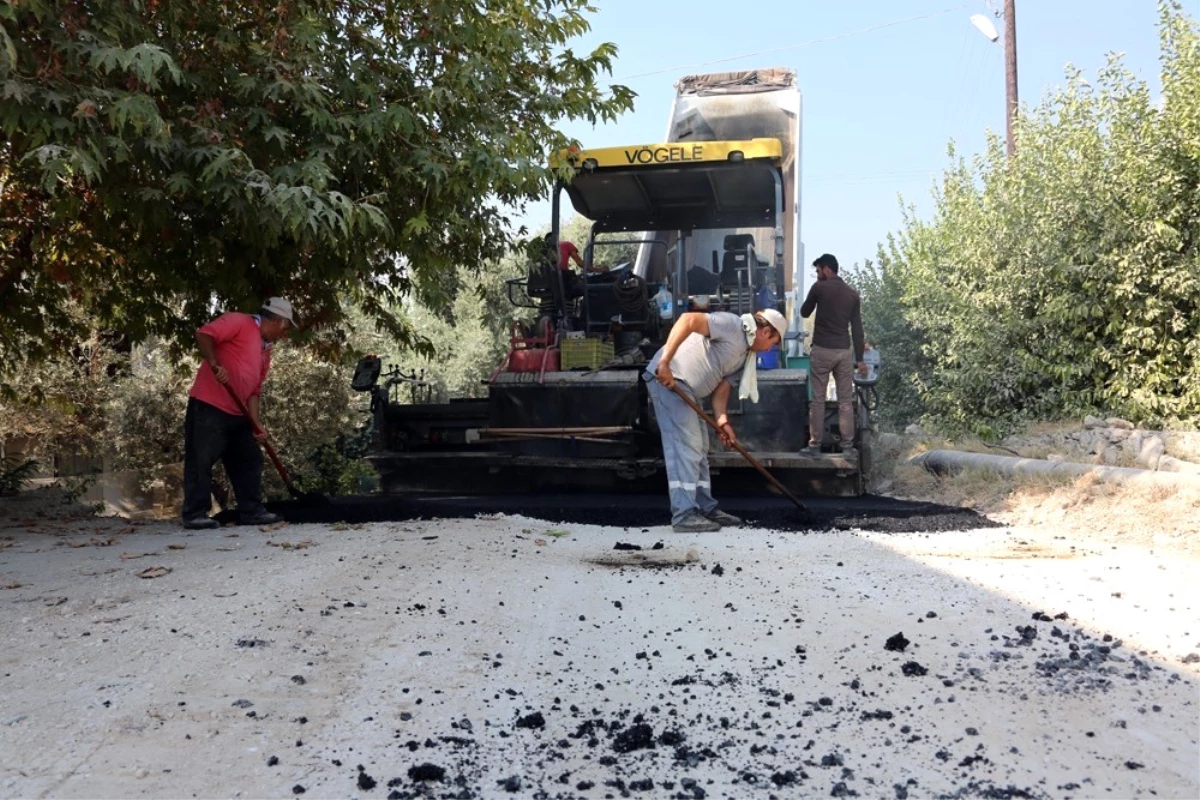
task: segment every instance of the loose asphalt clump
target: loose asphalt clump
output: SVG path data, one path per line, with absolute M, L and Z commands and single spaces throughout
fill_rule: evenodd
M 359 765 L 357 779 L 356 783 L 358 788 L 363 791 L 369 791 L 375 788 L 377 784 L 376 780 L 366 772 L 364 766 Z
M 881 670 L 873 678 L 851 674 L 839 681 L 826 674 L 817 677 L 822 695 L 803 703 L 780 682 L 783 660 L 742 668 L 723 665 L 733 654 L 698 647 L 693 669 L 662 676 L 654 705 L 637 708 L 611 702 L 605 683 L 573 683 L 569 667 L 558 672 L 561 695 L 546 699 L 540 711 L 525 707 L 508 726 L 491 719 L 470 723 L 459 715 L 447 723 L 455 732 L 422 731 L 423 741 L 396 742 L 402 750 L 437 749 L 443 766 L 427 762 L 407 769 L 408 783 L 397 777 L 387 782 L 389 800 L 427 800 L 445 797 L 466 800 L 507 795 L 563 800 L 589 796 L 682 798 L 686 800 L 722 796 L 827 796 L 842 798 L 927 796 L 1011 800 L 1045 797 L 1047 793 L 1004 780 L 980 737 L 981 724 L 935 730 L 908 706 L 877 707 L 889 682 L 900 679 Z M 1080 643 L 1081 632 L 1030 635 L 1023 620 L 1006 638 L 1011 646 L 992 649 L 1015 656 L 995 661 L 989 677 L 1001 672 L 1017 686 L 1027 687 L 1030 669 L 1045 679 L 1057 673 L 1027 657 L 1042 648 Z M 880 748 L 904 751 L 906 760 L 928 760 L 942 770 L 957 769 L 954 794 L 932 793 L 907 776 L 882 782 L 858 776 Z M 862 748 L 819 749 L 823 731 L 848 729 Z M 353 777 L 359 791 L 372 792 L 378 784 L 361 764 Z M 1112 666 L 1115 639 L 1079 651 L 1099 654 L 1101 646 L 1109 648 L 1106 659 L 1096 662 L 1095 669 Z M 630 653 L 630 664 L 653 662 L 660 652 L 650 647 Z M 910 660 L 899 669 L 907 677 L 927 675 L 930 670 Z M 901 652 L 912 643 L 899 633 L 887 639 L 890 651 Z M 524 702 L 519 691 L 496 691 L 497 703 Z M 710 786 L 714 774 L 730 774 L 730 786 Z M 1130 760 L 1117 765 L 1126 771 L 1142 769 L 1141 762 Z M 480 757 L 484 736 L 497 759 Z M 941 692 L 932 681 L 928 692 Z
M 654 747 L 654 737 L 652 728 L 648 724 L 641 723 L 634 725 L 618 734 L 614 739 L 612 749 L 619 753 L 628 753 L 636 750 Z
M 1061 691 L 1096 690 L 1107 691 L 1115 680 L 1142 681 L 1149 680 L 1156 670 L 1163 671 L 1161 667 L 1124 650 L 1122 641 L 1107 634 L 1098 639 L 1080 629 L 1065 631 L 1054 625 L 1043 640 L 1043 649 L 1034 664 L 1037 673 L 1049 681 L 1054 688 Z
M 411 781 L 418 782 L 428 781 L 431 782 L 440 782 L 446 779 L 446 768 L 428 762 L 417 766 L 410 767 L 407 772 L 408 777 Z
M 545 726 L 545 718 L 541 712 L 535 712 L 522 717 L 518 718 L 515 724 L 517 728 L 530 729 L 543 729 Z
M 1116 680 L 1150 680 L 1158 668 L 1125 650 L 1120 641 L 1070 629 L 1067 613 L 990 618 L 983 641 L 955 641 L 940 623 L 956 615 L 953 601 L 939 612 L 908 609 L 920 635 L 915 643 L 893 627 L 864 630 L 861 641 L 836 643 L 824 634 L 834 615 L 853 616 L 856 600 L 823 608 L 783 604 L 767 609 L 744 605 L 746 583 L 777 567 L 767 555 L 758 570 L 721 556 L 728 568 L 715 561 L 682 564 L 674 573 L 625 570 L 585 605 L 548 613 L 545 650 L 521 660 L 503 658 L 492 644 L 478 649 L 488 688 L 480 694 L 488 710 L 468 713 L 446 699 L 460 687 L 435 683 L 405 698 L 403 710 L 373 712 L 396 735 L 376 753 L 357 743 L 352 752 L 376 774 L 389 757 L 434 758 L 387 782 L 388 800 L 517 796 L 562 800 L 584 796 L 689 798 L 763 796 L 998 798 L 1004 800 L 1048 796 L 1025 786 L 1029 773 L 1012 769 L 1002 726 L 997 719 L 960 717 L 965 692 L 1004 694 L 1015 715 L 1044 713 L 1033 692 L 1103 690 Z M 399 520 L 403 515 L 474 518 L 484 513 L 518 513 L 554 521 L 629 525 L 612 549 L 623 551 L 613 565 L 646 558 L 655 539 L 645 525 L 667 525 L 666 503 L 617 503 L 601 508 L 583 498 L 534 503 L 518 496 L 481 505 L 485 501 L 356 499 L 333 511 L 352 521 L 355 509 Z M 960 511 L 870 497 L 815 504 L 823 527 L 782 530 L 834 530 L 843 527 L 901 531 L 911 523 L 923 529 L 968 529 L 991 524 Z M 431 579 L 395 602 L 394 614 L 437 621 L 437 636 L 427 629 L 407 641 L 422 679 L 438 677 L 425 667 L 447 651 L 437 640 L 477 621 L 455 618 L 452 592 L 433 562 L 421 566 Z M 686 620 L 641 628 L 632 622 L 651 582 L 712 603 Z M 822 581 L 843 602 L 847 595 L 832 588 L 862 566 L 849 550 L 788 579 Z M 791 510 L 770 499 L 728 509 L 749 520 L 796 519 Z M 1127 775 L 1153 762 L 1132 749 L 1105 766 Z M 361 765 L 351 777 L 359 792 L 383 794 L 373 776 Z M 515 662 L 539 678 L 536 684 L 510 682 L 504 677 Z M 529 591 L 542 590 L 552 569 L 531 569 Z M 330 598 L 337 623 L 352 624 L 341 599 Z M 503 639 L 526 657 L 535 638 Z M 889 758 L 906 765 L 901 773 L 880 773 Z M 1075 786 L 1090 785 L 1092 776 L 1080 769 Z M 327 789 L 313 782 L 309 794 Z
M 266 647 L 269 643 L 261 639 L 253 638 L 240 638 L 235 642 L 235 646 L 239 648 L 245 648 Z
M 991 627 L 984 631 L 993 647 L 976 656 L 961 651 L 955 670 L 959 675 L 958 681 L 946 679 L 943 684 L 948 687 L 964 680 L 969 687 L 988 682 L 1024 698 L 1031 690 L 1042 694 L 1107 692 L 1119 682 L 1138 684 L 1162 677 L 1169 685 L 1182 679 L 1179 674 L 1170 672 L 1147 658 L 1145 653 L 1132 653 L 1125 649 L 1122 641 L 1107 634 L 1097 637 L 1079 628 L 1071 629 L 1057 624 L 1037 625 L 1019 623 L 1012 626 L 1011 633 L 996 632 Z M 1051 616 L 1038 612 L 1033 615 L 1034 621 L 1055 623 L 1068 619 L 1066 612 Z M 1029 679 L 1030 671 L 1037 680 Z
M 970 781 L 951 794 L 938 795 L 949 800 L 967 800 L 967 798 L 983 798 L 987 800 L 1039 800 L 1047 796 L 1043 791 L 1027 788 L 1020 788 L 1010 785 L 1002 787 L 990 782 L 982 782 Z

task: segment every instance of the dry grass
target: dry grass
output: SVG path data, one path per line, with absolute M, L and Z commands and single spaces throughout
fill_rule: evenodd
M 894 487 L 891 493 L 909 499 L 918 499 L 974 509 L 986 514 L 993 514 L 1006 510 L 1012 498 L 1020 494 L 1041 494 L 1070 484 L 1076 479 L 1072 476 L 1053 475 L 1006 476 L 985 468 L 969 468 L 952 475 L 937 476 L 920 467 L 902 463 L 897 465 L 893 474 Z
M 901 441 L 879 448 L 872 490 L 900 497 L 971 508 L 1007 525 L 1045 530 L 1056 535 L 1098 542 L 1127 543 L 1175 549 L 1193 556 L 1200 555 L 1200 491 L 1172 486 L 1121 485 L 1098 480 L 1095 476 L 1047 475 L 1004 476 L 988 469 L 967 469 L 953 475 L 938 476 L 904 462 L 907 458 L 930 449 L 938 449 L 940 444 Z
M 1121 485 L 1104 482 L 1086 474 L 1060 486 L 1037 491 L 1023 486 L 1009 496 L 1002 511 L 990 515 L 1004 524 L 1027 526 L 1052 525 L 1063 535 L 1101 541 L 1178 549 L 1191 555 L 1200 555 L 1200 491 L 1172 486 L 1143 486 Z
M 1031 423 L 1023 435 L 1031 437 L 1049 434 L 1063 434 L 1080 431 L 1080 424 L 1078 420 L 1063 420 L 1059 421 L 1036 422 Z

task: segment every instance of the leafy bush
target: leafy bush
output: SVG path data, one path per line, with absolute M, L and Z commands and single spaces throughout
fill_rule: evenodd
M 316 490 L 331 494 L 358 492 L 358 477 L 371 474 L 370 467 L 360 460 L 362 453 L 343 444 L 359 431 L 368 411 L 356 402 L 366 398 L 350 389 L 351 370 L 341 365 L 322 360 L 313 349 L 283 344 L 276 347 L 271 372 L 264 386 L 261 409 L 263 423 L 272 442 L 296 483 L 307 490 Z M 273 496 L 286 496 L 286 488 L 270 463 L 265 462 L 264 491 Z
M 923 331 L 910 323 L 904 302 L 902 275 L 885 253 L 881 252 L 877 261 L 868 261 L 854 268 L 846 278 L 860 294 L 866 337 L 881 353 L 882 369 L 876 391 L 881 400 L 871 419 L 883 430 L 901 430 L 907 425 L 920 420 L 926 409 L 921 396 L 923 376 L 928 372 L 929 362 L 922 350 L 926 340 Z
M 40 361 L 27 359 L 11 366 L 18 377 L 0 396 L 0 440 L 25 439 L 32 443 L 28 454 L 46 463 L 53 463 L 55 455 L 69 454 L 86 458 L 98 455 L 98 447 L 105 424 L 103 410 L 117 377 L 121 374 L 124 357 L 118 350 L 120 338 L 93 332 L 79 340 L 62 342 L 53 356 Z M 84 315 L 72 304 L 54 315 L 79 321 Z
M 486 395 L 486 381 L 506 354 L 514 321 L 529 317 L 531 311 L 511 305 L 505 291 L 505 280 L 525 276 L 528 266 L 523 254 L 516 253 L 479 267 L 461 267 L 445 279 L 458 287 L 451 300 L 440 306 L 412 300 L 396 311 L 427 345 L 421 349 L 407 348 L 385 331 L 375 332 L 364 318 L 357 317 L 358 330 L 352 341 L 355 350 L 378 354 L 390 365 L 423 374 L 432 386 L 431 401 L 445 401 L 450 397 L 477 397 Z
M 80 453 L 107 457 L 109 468 L 135 471 L 143 485 L 160 484 L 171 494 L 180 491 L 182 483 L 183 421 L 195 367 L 190 363 L 176 364 L 165 341 L 153 340 L 137 348 L 127 357 L 99 348 L 97 336 L 72 350 L 73 355 L 44 363 L 19 381 L 29 391 L 3 405 L 0 417 L 0 435 L 30 437 L 39 452 L 47 457 Z M 343 443 L 353 441 L 366 412 L 352 404 L 356 398 L 349 388 L 349 369 L 321 359 L 321 348 L 302 348 L 284 344 L 276 349 L 273 368 L 264 390 L 262 415 L 273 443 L 301 483 L 308 482 L 331 494 L 357 490 L 359 477 L 371 472 L 357 451 Z M 269 463 L 265 463 L 264 490 L 269 496 L 284 497 L 287 491 Z M 232 495 L 219 467 L 215 490 L 223 503 Z
M 318 477 L 314 480 L 302 480 L 301 487 L 306 491 L 316 491 L 329 495 L 344 495 L 362 493 L 364 478 L 372 484 L 378 473 L 363 458 L 370 450 L 373 433 L 369 421 L 353 434 L 339 434 L 333 442 L 322 444 L 307 456 Z
M 144 487 L 161 480 L 168 492 L 178 492 L 182 487 L 183 425 L 188 393 L 193 377 L 190 366 L 173 363 L 167 345 L 159 340 L 136 348 L 131 357 L 128 377 L 117 382 L 111 390 L 106 409 L 105 450 L 114 469 L 135 471 Z
M 271 441 L 297 485 L 331 494 L 342 494 L 358 491 L 358 478 L 372 472 L 359 453 L 340 444 L 361 424 L 365 412 L 352 404 L 355 398 L 349 387 L 349 369 L 322 359 L 319 348 L 303 348 L 284 343 L 276 346 L 271 372 L 263 389 L 261 415 Z M 193 364 L 174 365 L 164 343 L 137 348 L 132 359 L 130 378 L 118 382 L 107 408 L 106 443 L 114 468 L 136 470 L 144 483 L 162 481 L 171 492 L 182 488 L 183 424 L 188 392 L 195 376 Z M 269 497 L 286 497 L 288 492 L 270 462 L 264 458 L 264 493 Z M 221 470 L 217 469 L 215 490 L 222 504 L 233 497 Z
M 22 459 L 10 457 L 5 457 L 0 463 L 0 493 L 9 493 L 17 491 L 30 482 L 38 470 L 39 465 L 36 459 Z

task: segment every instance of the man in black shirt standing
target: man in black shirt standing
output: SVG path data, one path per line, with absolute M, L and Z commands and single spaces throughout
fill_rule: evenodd
M 860 312 L 860 297 L 838 276 L 839 264 L 832 254 L 823 254 L 813 262 L 818 277 L 801 308 L 801 316 L 806 318 L 816 311 L 810 358 L 810 375 L 812 382 L 812 399 L 810 405 L 809 450 L 818 450 L 823 436 L 825 403 L 829 374 L 833 374 L 836 382 L 839 426 L 843 446 L 852 446 L 854 435 L 852 376 L 856 366 L 860 375 L 866 376 L 866 365 L 863 360 L 864 338 Z

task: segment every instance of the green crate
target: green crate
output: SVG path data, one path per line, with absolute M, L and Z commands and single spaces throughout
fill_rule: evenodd
M 568 338 L 561 341 L 561 370 L 566 371 L 577 369 L 596 369 L 612 360 L 614 356 L 614 348 L 612 342 L 605 342 L 592 338 Z
M 799 356 L 786 356 L 786 369 L 799 369 L 810 370 L 810 356 L 804 355 Z
M 786 368 L 791 369 L 804 369 L 808 374 L 810 371 L 810 356 L 805 355 L 799 356 L 790 356 L 786 357 Z M 812 401 L 812 387 L 811 380 L 806 379 L 808 395 L 808 399 Z

